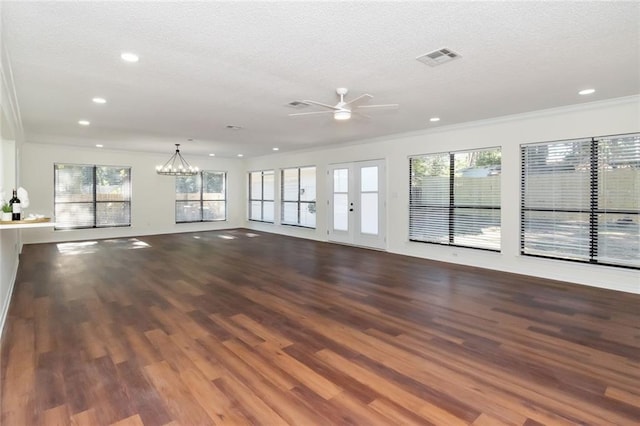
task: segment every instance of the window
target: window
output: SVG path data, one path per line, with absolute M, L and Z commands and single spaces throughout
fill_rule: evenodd
M 602 264 L 640 268 L 640 134 L 633 134 L 521 145 L 522 167 L 521 196 L 521 254 Z
M 211 221 L 221 221 L 226 220 L 226 172 L 203 171 L 193 176 L 176 176 L 175 186 L 176 192 L 176 223 Z
M 258 171 L 249 173 L 249 220 L 268 222 L 274 223 L 274 209 L 275 175 L 272 169 L 267 171 Z
M 409 232 L 411 241 L 434 243 L 499 251 L 501 240 L 500 199 L 501 152 L 499 148 L 424 155 L 410 158 L 410 217 Z
M 54 164 L 54 213 L 55 229 L 73 229 L 130 226 L 131 222 L 130 206 L 131 202 L 131 167 L 66 164 Z
M 282 169 L 281 174 L 282 224 L 284 224 L 315 228 L 316 224 L 316 167 L 303 167 L 299 168 Z

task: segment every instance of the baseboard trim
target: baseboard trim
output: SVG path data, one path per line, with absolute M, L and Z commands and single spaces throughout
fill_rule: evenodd
M 1 311 L 0 312 L 0 341 L 2 338 L 4 333 L 6 320 L 8 315 L 8 313 L 12 298 L 16 280 L 19 263 L 19 258 L 17 258 L 13 270 L 10 282 L 8 293 Z

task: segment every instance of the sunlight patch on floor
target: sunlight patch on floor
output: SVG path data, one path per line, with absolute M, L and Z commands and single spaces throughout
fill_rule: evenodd
M 59 252 L 64 255 L 68 255 L 91 254 L 96 252 L 102 248 L 131 249 L 138 249 L 151 247 L 149 244 L 136 238 L 130 238 L 126 239 L 113 239 L 98 241 L 90 241 L 76 242 L 58 243 L 57 246 Z

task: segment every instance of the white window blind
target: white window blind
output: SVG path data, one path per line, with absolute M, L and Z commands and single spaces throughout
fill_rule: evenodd
M 274 223 L 274 209 L 275 177 L 273 169 L 265 171 L 249 172 L 249 220 L 268 222 Z
M 499 251 L 501 238 L 500 215 L 500 194 L 501 152 L 499 148 L 415 156 L 410 158 L 410 219 L 409 228 L 410 240 Z
M 202 171 L 194 176 L 176 176 L 175 186 L 176 194 L 176 205 L 175 207 L 176 223 L 211 221 L 221 221 L 226 220 L 226 173 L 217 171 Z
M 126 226 L 131 226 L 130 208 L 131 200 L 131 169 L 128 167 L 67 164 L 54 164 L 54 211 L 55 229 L 72 229 Z
M 282 169 L 281 174 L 281 193 L 282 207 L 281 218 L 282 224 L 294 225 L 315 228 L 316 224 L 316 167 L 301 167 L 297 168 Z
M 522 164 L 521 201 L 521 254 L 637 268 L 640 264 L 640 134 L 614 136 L 521 145 Z

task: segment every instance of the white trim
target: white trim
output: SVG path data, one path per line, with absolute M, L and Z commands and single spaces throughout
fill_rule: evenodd
M 0 312 L 0 340 L 2 337 L 4 332 L 4 328 L 8 314 L 9 309 L 12 299 L 14 289 L 16 280 L 19 263 L 19 259 L 20 258 L 16 257 L 16 261 L 14 265 L 9 287 L 5 301 Z
M 23 140 L 24 131 L 22 123 L 19 105 L 16 91 L 14 81 L 10 57 L 7 49 L 4 43 L 0 45 L 3 55 L 1 59 L 0 73 L 2 76 L 2 92 L 7 93 L 6 98 L 10 108 L 10 112 L 12 116 L 10 121 L 15 125 L 14 132 L 14 140 Z

